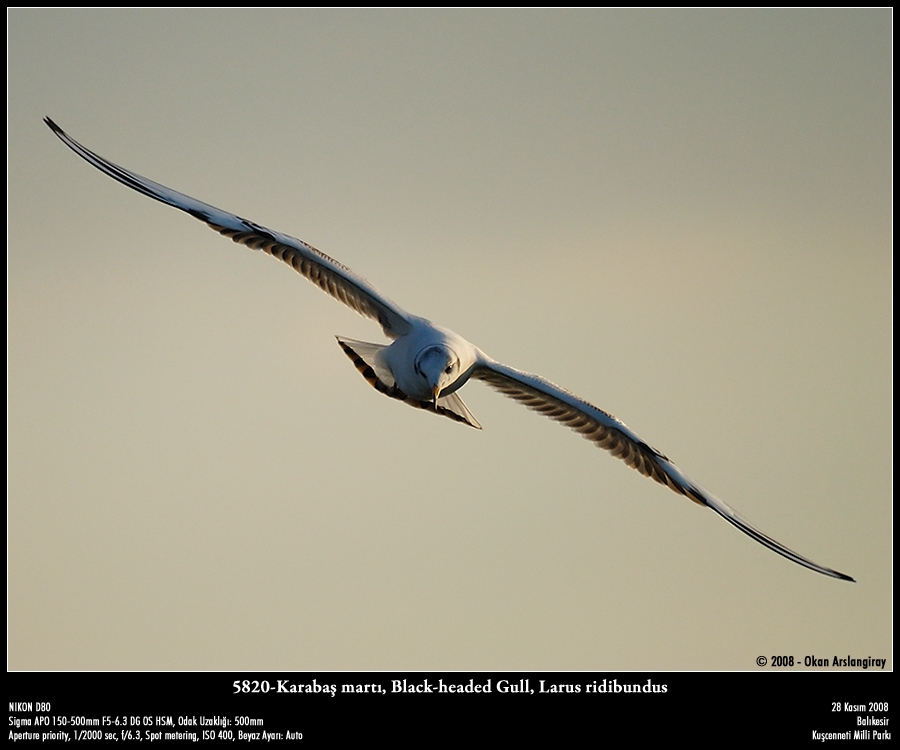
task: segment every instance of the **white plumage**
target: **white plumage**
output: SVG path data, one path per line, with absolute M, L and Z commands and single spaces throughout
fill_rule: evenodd
M 643 474 L 700 504 L 710 508 L 757 541 L 794 562 L 828 576 L 853 581 L 851 577 L 806 559 L 754 527 L 727 505 L 681 472 L 667 457 L 643 441 L 618 419 L 545 379 L 496 362 L 462 337 L 425 319 L 410 314 L 385 297 L 365 279 L 305 242 L 269 229 L 195 199 L 115 165 L 72 139 L 49 118 L 44 121 L 67 146 L 100 170 L 130 188 L 190 214 L 236 242 L 267 253 L 288 264 L 327 293 L 361 314 L 378 322 L 392 343 L 384 345 L 338 338 L 339 345 L 370 384 L 385 395 L 481 429 L 457 392 L 469 379 L 477 379 L 534 410 L 569 427 Z

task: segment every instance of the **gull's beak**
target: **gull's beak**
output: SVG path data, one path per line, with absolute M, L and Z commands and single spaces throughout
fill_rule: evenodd
M 436 411 L 437 406 L 437 402 L 439 398 L 440 394 L 440 386 L 436 385 L 433 388 L 433 405 Z

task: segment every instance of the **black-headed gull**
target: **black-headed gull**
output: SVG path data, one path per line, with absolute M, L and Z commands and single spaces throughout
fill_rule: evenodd
M 368 382 L 380 392 L 411 405 L 440 414 L 480 429 L 479 424 L 457 393 L 471 377 L 481 381 L 530 408 L 564 424 L 635 469 L 697 503 L 709 507 L 746 534 L 772 550 L 801 565 L 828 576 L 853 581 L 851 577 L 806 559 L 754 527 L 727 505 L 681 472 L 664 454 L 647 444 L 618 419 L 545 379 L 496 362 L 462 337 L 425 319 L 411 315 L 381 294 L 370 282 L 308 244 L 201 202 L 118 166 L 77 143 L 48 117 L 45 122 L 68 147 L 100 170 L 130 188 L 187 213 L 236 242 L 267 253 L 287 263 L 320 288 L 364 316 L 376 320 L 392 343 L 386 346 L 338 337 L 339 345 Z

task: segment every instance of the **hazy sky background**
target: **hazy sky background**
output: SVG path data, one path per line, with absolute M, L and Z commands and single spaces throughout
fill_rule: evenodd
M 345 11 L 13 10 L 8 12 L 8 650 L 12 669 L 754 669 L 759 655 L 887 657 L 892 668 L 892 157 L 891 10 L 822 11 Z M 219 237 L 191 218 L 118 185 L 68 151 L 40 121 L 46 114 L 97 153 L 166 185 L 312 243 L 371 280 L 406 309 L 454 329 L 500 361 L 547 377 L 612 413 L 769 534 L 814 560 L 857 577 L 856 585 L 823 577 L 773 554 L 717 517 L 627 468 L 573 433 L 472 382 L 461 393 L 484 432 L 404 406 L 373 391 L 339 350 L 333 334 L 383 342 L 380 330 L 275 261 Z

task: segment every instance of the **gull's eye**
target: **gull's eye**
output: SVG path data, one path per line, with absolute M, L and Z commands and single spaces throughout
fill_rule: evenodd
M 448 365 L 445 370 L 444 372 L 447 374 L 449 374 L 452 372 L 453 368 L 453 366 L 452 365 Z

